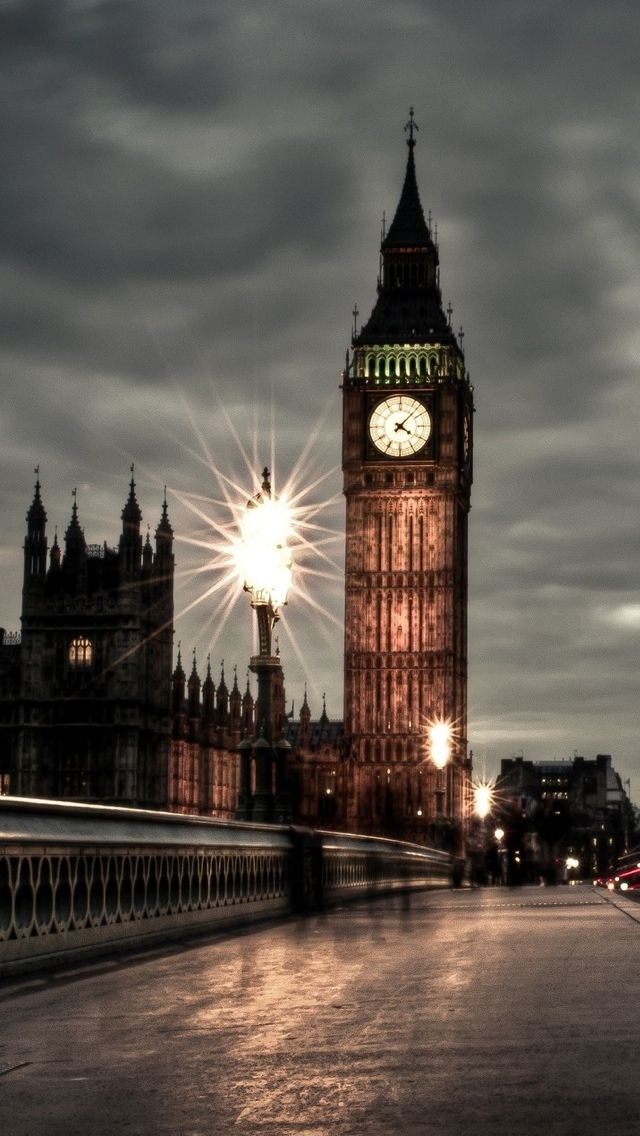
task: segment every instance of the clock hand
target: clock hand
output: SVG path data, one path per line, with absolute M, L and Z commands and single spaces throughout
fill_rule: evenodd
M 410 420 L 411 415 L 408 415 L 402 423 L 395 423 L 394 428 L 396 432 L 400 429 L 404 430 L 406 433 L 410 434 L 412 431 L 406 427 L 405 423 Z

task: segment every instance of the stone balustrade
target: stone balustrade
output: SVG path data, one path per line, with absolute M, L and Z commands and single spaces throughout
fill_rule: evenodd
M 259 825 L 140 810 L 4 797 L 0 799 L 0 975 L 67 959 L 216 927 L 317 910 L 327 904 L 407 888 L 450 885 L 450 857 L 442 852 L 389 840 L 310 830 L 291 826 Z

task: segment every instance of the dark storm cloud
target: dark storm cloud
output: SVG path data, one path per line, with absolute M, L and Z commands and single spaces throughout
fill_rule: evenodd
M 130 101 L 157 104 L 161 109 L 213 110 L 229 88 L 227 73 L 232 64 L 231 56 L 217 58 L 215 69 L 211 66 L 210 45 L 224 26 L 229 4 L 217 3 L 215 11 L 187 2 L 179 6 L 148 0 L 106 0 L 102 2 L 75 3 L 65 0 L 53 5 L 42 0 L 27 3 L 6 3 L 0 15 L 1 55 L 7 66 L 25 67 L 53 92 L 71 83 L 79 94 L 86 75 L 102 79 L 123 93 Z M 189 43 L 188 55 L 179 49 L 186 35 Z
M 199 456 L 205 446 L 219 466 L 251 481 L 218 399 L 222 401 L 245 449 L 258 465 L 269 459 L 271 422 L 277 430 L 278 468 L 291 468 L 331 398 L 335 398 L 312 453 L 315 474 L 340 462 L 338 385 L 355 299 L 364 320 L 374 304 L 380 219 L 398 203 L 406 152 L 400 130 L 412 103 L 420 129 L 416 154 L 422 201 L 438 221 L 444 297 L 454 303 L 454 325 L 464 324 L 468 365 L 477 388 L 471 554 L 470 735 L 492 763 L 522 747 L 532 757 L 612 750 L 629 776 L 637 756 L 638 588 L 639 252 L 638 6 L 622 0 L 585 0 L 563 7 L 550 0 L 448 0 L 273 2 L 59 1 L 0 5 L 0 96 L 9 112 L 0 118 L 0 377 L 3 399 L 0 499 L 3 522 L 3 626 L 16 625 L 20 590 L 20 550 L 34 464 L 41 462 L 49 521 L 65 528 L 75 483 L 88 539 L 115 542 L 132 459 L 145 519 L 154 526 L 165 480 L 178 533 L 204 526 L 171 490 L 221 493 Z M 315 711 L 326 686 L 330 713 L 341 714 L 341 634 L 329 618 L 319 621 L 293 600 L 286 615 L 305 662 L 282 630 L 289 693 L 298 700 L 306 674 Z M 239 662 L 247 656 L 248 612 L 231 618 L 211 650 Z M 206 605 L 178 623 L 178 635 L 206 653 L 214 627 L 201 628 L 211 610 Z M 315 582 L 318 601 L 340 618 L 341 583 Z M 201 552 L 179 543 L 179 565 L 201 567 Z M 193 580 L 180 580 L 177 609 L 194 600 Z M 325 487 L 339 493 L 339 476 Z

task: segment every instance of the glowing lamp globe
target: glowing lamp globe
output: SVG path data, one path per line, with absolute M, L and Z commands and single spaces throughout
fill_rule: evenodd
M 270 606 L 275 611 L 286 603 L 292 576 L 292 558 L 288 543 L 291 532 L 291 520 L 289 511 L 285 503 L 270 496 L 270 487 L 266 479 L 262 491 L 248 502 L 241 523 L 241 544 L 238 550 L 237 565 L 244 589 L 250 593 L 252 604 Z
M 438 769 L 442 769 L 448 762 L 450 755 L 451 729 L 448 723 L 444 722 L 436 722 L 429 726 L 428 730 L 430 747 L 429 751 L 432 762 Z
M 492 807 L 493 791 L 490 785 L 479 784 L 474 787 L 474 811 L 479 818 L 484 819 L 490 812 Z

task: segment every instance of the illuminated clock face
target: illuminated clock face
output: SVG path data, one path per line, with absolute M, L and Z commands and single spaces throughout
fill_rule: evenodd
M 375 406 L 369 418 L 369 435 L 374 446 L 383 454 L 390 457 L 402 458 L 415 454 L 425 446 L 431 433 L 431 418 L 425 405 L 412 396 L 397 394 L 389 397 Z

